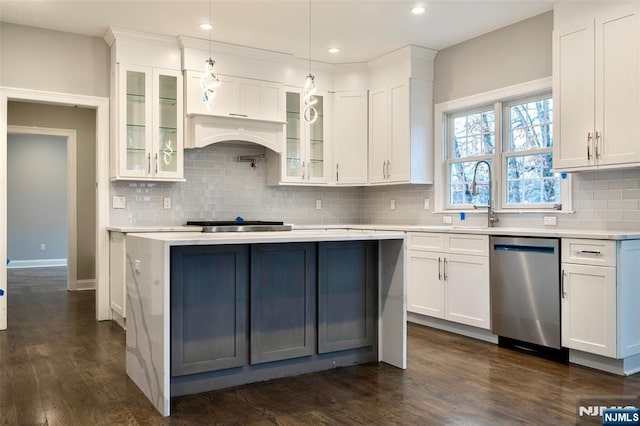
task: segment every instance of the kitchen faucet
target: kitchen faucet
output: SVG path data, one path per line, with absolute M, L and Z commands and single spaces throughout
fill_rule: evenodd
M 493 208 L 492 197 L 492 172 L 490 164 L 484 160 L 480 160 L 475 164 L 473 178 L 471 185 L 471 192 L 474 197 L 478 194 L 477 189 L 477 185 L 476 176 L 479 165 L 483 163 L 487 166 L 489 174 L 488 193 L 488 227 L 493 227 L 494 225 L 499 219 L 496 215 Z M 478 206 L 474 204 L 474 209 L 478 209 Z

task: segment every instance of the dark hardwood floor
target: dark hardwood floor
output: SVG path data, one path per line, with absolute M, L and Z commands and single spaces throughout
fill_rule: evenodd
M 13 425 L 172 424 L 278 424 L 287 425 L 310 424 L 474 424 L 575 424 L 577 397 L 597 395 L 640 395 L 640 375 L 625 378 L 576 366 L 566 366 L 471 339 L 409 324 L 408 369 L 404 371 L 382 364 L 370 364 L 173 399 L 171 418 L 163 419 L 125 374 L 124 333 L 114 322 L 95 322 L 93 291 L 66 293 L 64 268 L 44 268 L 37 270 L 9 270 L 9 329 L 0 333 L 0 423 Z

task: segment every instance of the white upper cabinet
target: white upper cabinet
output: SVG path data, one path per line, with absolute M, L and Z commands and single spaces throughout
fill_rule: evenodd
M 615 5 L 598 4 L 586 7 L 579 3 L 559 3 L 556 7 L 553 52 L 554 105 L 556 117 L 556 140 L 554 144 L 554 170 L 577 170 L 595 168 L 627 167 L 640 164 L 640 60 L 640 8 L 637 4 Z
M 118 143 L 113 146 L 115 163 L 112 179 L 173 180 L 181 180 L 183 176 L 183 161 L 182 74 L 177 71 L 119 64 L 119 95 L 117 129 L 117 137 Z
M 324 185 L 328 183 L 330 179 L 331 125 L 331 114 L 332 98 L 330 93 L 319 91 L 314 95 L 317 101 L 314 107 L 318 116 L 313 123 L 307 123 L 303 117 L 304 106 L 302 89 L 287 87 L 285 97 L 286 117 L 285 144 L 282 155 L 269 157 L 269 183 L 274 184 L 309 184 Z
M 338 185 L 362 185 L 367 183 L 367 169 L 368 105 L 368 95 L 366 90 L 339 92 L 334 93 L 334 121 L 333 146 L 334 182 Z
M 370 63 L 371 89 L 369 95 L 369 183 L 377 184 L 386 183 L 433 183 L 433 61 L 436 53 L 430 50 L 408 46 Z
M 144 38 L 130 32 L 110 30 L 105 37 L 111 48 L 111 68 L 112 135 L 110 168 L 112 180 L 131 180 L 176 181 L 183 180 L 183 82 L 179 64 L 179 50 L 174 39 L 160 37 L 155 38 Z
M 187 70 L 186 75 L 187 102 L 186 104 L 186 115 L 212 115 L 268 121 L 284 121 L 282 99 L 283 84 L 247 78 L 222 75 L 217 75 L 221 84 L 216 90 L 213 100 L 209 104 L 203 101 L 203 90 L 200 79 L 201 72 Z

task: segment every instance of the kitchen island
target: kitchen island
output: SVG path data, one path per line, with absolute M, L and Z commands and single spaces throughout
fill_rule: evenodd
M 126 369 L 129 376 L 163 415 L 170 416 L 170 397 L 366 362 L 380 361 L 406 369 L 406 258 L 405 235 L 402 231 L 342 230 L 299 230 L 287 232 L 260 232 L 207 234 L 190 232 L 178 233 L 133 233 L 127 235 L 127 336 Z

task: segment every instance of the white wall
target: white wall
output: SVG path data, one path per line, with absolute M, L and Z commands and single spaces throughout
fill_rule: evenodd
M 67 259 L 67 161 L 66 138 L 59 136 L 16 134 L 9 134 L 7 142 L 7 247 L 8 257 L 13 261 L 51 259 Z M 45 244 L 45 251 L 40 250 L 40 244 Z
M 109 97 L 109 49 L 104 39 L 5 23 L 0 23 L 0 86 L 34 89 L 72 94 L 77 94 Z

